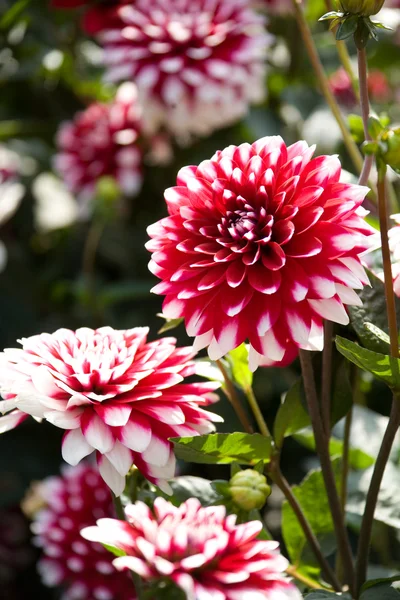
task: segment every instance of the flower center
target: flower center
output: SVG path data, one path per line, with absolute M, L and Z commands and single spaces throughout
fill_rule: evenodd
M 273 215 L 267 213 L 266 209 L 262 207 L 255 209 L 247 203 L 232 212 L 228 210 L 218 226 L 219 233 L 226 238 L 228 237 L 235 242 L 241 242 L 245 244 L 249 242 L 254 242 L 261 245 L 266 245 L 271 239 L 273 230 L 274 220 Z

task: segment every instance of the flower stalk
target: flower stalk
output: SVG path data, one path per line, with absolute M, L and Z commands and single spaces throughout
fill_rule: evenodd
M 317 452 L 320 460 L 322 472 L 333 521 L 338 546 L 338 550 L 342 561 L 346 581 L 352 593 L 354 589 L 354 571 L 353 558 L 344 520 L 329 453 L 329 435 L 325 434 L 316 389 L 312 364 L 311 355 L 308 351 L 300 350 L 300 357 L 305 393 L 314 434 Z
M 217 360 L 216 363 L 224 379 L 225 385 L 225 393 L 246 433 L 254 433 L 254 430 L 252 426 L 240 400 L 236 392 L 235 387 L 226 370 L 224 365 L 221 360 Z
M 292 0 L 293 5 L 297 21 L 310 61 L 317 77 L 320 88 L 336 120 L 341 131 L 346 148 L 357 171 L 361 173 L 363 166 L 363 161 L 362 156 L 348 129 L 345 121 L 338 104 L 330 87 L 329 82 L 320 59 L 309 27 L 303 10 L 302 0 Z

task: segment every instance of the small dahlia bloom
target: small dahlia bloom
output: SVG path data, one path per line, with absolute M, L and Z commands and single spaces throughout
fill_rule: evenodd
M 112 176 L 117 182 L 122 192 L 128 195 L 135 195 L 139 191 L 142 181 L 142 151 L 138 143 L 141 124 L 141 110 L 138 104 L 136 87 L 130 83 L 126 83 L 119 87 L 114 101 L 109 104 L 94 103 L 84 111 L 77 114 L 73 121 L 63 123 L 58 131 L 57 138 L 58 153 L 55 158 L 55 167 L 65 182 L 69 190 L 87 204 L 93 198 L 98 180 L 105 176 Z
M 42 549 L 42 555 L 38 563 L 38 569 L 44 584 L 49 587 L 60 586 L 64 588 L 63 600 L 134 600 L 135 596 L 131 579 L 127 574 L 118 572 L 112 564 L 112 556 L 101 544 L 88 542 L 81 537 L 80 530 L 92 524 L 99 518 L 114 517 L 112 498 L 109 490 L 96 469 L 88 464 L 83 464 L 76 467 L 67 467 L 62 470 L 61 476 L 48 478 L 36 485 L 33 493 L 42 504 L 42 508 L 34 514 L 31 528 L 35 536 L 33 540 L 34 544 Z
M 203 508 L 197 499 L 192 498 L 177 507 L 159 497 L 154 502 L 154 514 L 142 501 L 125 507 L 127 522 L 110 519 L 100 519 L 95 527 L 86 528 L 82 532 L 83 538 L 116 547 L 127 554 L 112 560 L 118 570 L 129 569 L 137 573 L 144 579 L 153 582 L 168 577 L 184 590 L 188 600 L 243 600 L 247 598 L 257 600 L 300 600 L 301 596 L 297 589 L 285 576 L 284 572 L 289 563 L 279 552 L 279 543 L 256 539 L 262 528 L 262 523 L 258 520 L 236 526 L 236 515 L 226 516 L 225 506 L 212 506 Z
M 360 206 L 369 188 L 340 182 L 341 166 L 337 156 L 322 156 L 312 159 L 314 148 L 301 141 L 287 147 L 279 136 L 262 138 L 251 145 L 230 146 L 197 166 L 184 167 L 178 174 L 177 186 L 165 191 L 169 216 L 147 228 L 150 238 L 147 247 L 153 254 L 148 268 L 162 280 L 152 291 L 164 295 L 163 312 L 167 318 L 184 318 L 188 334 L 196 337 L 195 349 L 208 346 L 209 357 L 216 360 L 248 339 L 250 343 L 249 359 L 251 368 L 293 359 L 298 348 L 320 350 L 323 345 L 323 319 L 343 324 L 349 321 L 344 305 L 361 304 L 355 290 L 369 282 L 359 257 L 369 246 L 368 237 L 373 231 L 364 220 L 365 212 Z
M 271 36 L 264 30 L 264 17 L 253 10 L 248 0 L 136 0 L 135 2 L 118 8 L 119 26 L 114 23 L 107 31 L 102 31 L 98 38 L 104 49 L 104 58 L 106 69 L 106 80 L 114 82 L 131 80 L 136 83 L 144 109 L 144 126 L 149 133 L 154 133 L 163 126 L 184 142 L 190 135 L 205 135 L 215 129 L 233 123 L 246 113 L 249 105 L 263 100 L 265 91 L 266 56 Z
M 169 437 L 190 436 L 211 432 L 214 428 L 212 421 L 222 420 L 218 416 L 201 408 L 216 398 L 211 392 L 219 385 L 207 382 L 185 383 L 184 379 L 196 373 L 193 348 L 176 348 L 175 338 L 164 338 L 150 342 L 146 341 L 148 329 L 113 330 L 110 326 L 95 330 L 81 327 L 76 332 L 61 328 L 52 334 L 45 333 L 20 340 L 23 349 L 6 349 L 0 356 L 0 384 L 4 399 L 0 404 L 0 411 L 9 413 L 0 420 L 0 428 L 10 429 L 27 415 L 46 420 L 56 426 L 66 430 L 63 438 L 62 453 L 64 460 L 72 465 L 96 451 L 99 469 L 103 478 L 117 496 L 124 490 L 125 477 L 133 463 L 151 481 L 168 493 L 170 489 L 167 480 L 174 476 L 175 460 Z

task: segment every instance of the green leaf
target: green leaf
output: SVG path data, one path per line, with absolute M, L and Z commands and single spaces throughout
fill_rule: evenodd
M 367 469 L 375 463 L 375 459 L 359 448 L 351 447 L 349 454 L 349 461 L 352 468 L 357 469 Z M 306 447 L 312 450 L 315 450 L 315 441 L 312 429 L 299 432 L 294 435 L 294 439 Z M 331 436 L 329 443 L 329 452 L 332 457 L 343 456 L 343 441 L 335 437 Z
M 330 20 L 343 17 L 343 13 L 336 11 L 331 11 L 326 13 L 319 18 L 319 21 L 323 21 Z
M 227 358 L 230 364 L 232 377 L 236 385 L 243 390 L 247 390 L 252 387 L 253 378 L 253 374 L 250 370 L 248 364 L 248 351 L 245 344 L 242 345 L 233 350 L 228 353 Z
M 396 575 L 396 576 L 384 578 L 381 578 L 367 581 L 362 587 L 361 590 L 362 593 L 368 589 L 375 586 L 382 584 L 389 584 L 400 581 L 400 575 Z
M 368 131 L 370 135 L 373 140 L 377 139 L 384 129 L 384 127 L 379 119 L 375 116 L 371 115 L 368 120 Z
M 157 333 L 159 334 L 164 333 L 171 330 L 176 328 L 177 327 L 182 323 L 184 319 L 182 318 L 170 319 L 161 313 L 157 313 L 156 317 L 157 316 L 165 320 L 164 324 L 162 326 L 158 331 Z
M 300 485 L 291 488 L 321 545 L 324 554 L 329 555 L 334 551 L 336 546 L 332 519 L 321 470 L 316 470 L 309 473 Z M 293 511 L 286 500 L 282 508 L 282 533 L 292 563 L 296 565 L 303 564 L 311 565 L 315 563 L 315 559 L 311 550 L 308 545 L 303 531 Z M 340 460 L 334 460 L 333 465 L 338 479 L 339 473 Z
M 219 495 L 214 488 L 211 481 L 200 477 L 192 476 L 180 476 L 171 480 L 170 484 L 173 491 L 173 497 L 180 504 L 188 499 L 192 497 L 198 498 L 203 505 L 210 505 L 218 499 Z
M 362 118 L 358 115 L 354 114 L 350 114 L 347 118 L 350 131 L 356 142 L 360 143 L 364 141 L 365 136 L 364 135 L 364 130 Z
M 366 322 L 365 321 L 364 325 L 367 330 L 379 340 L 385 344 L 386 346 L 386 351 L 389 351 L 390 345 L 390 338 L 388 334 L 372 323 Z
M 0 28 L 5 29 L 10 28 L 29 4 L 31 0 L 19 0 L 14 2 L 12 6 L 3 14 L 0 20 Z
M 278 448 L 282 446 L 284 438 L 294 434 L 310 424 L 310 418 L 302 403 L 302 398 L 304 394 L 302 382 L 300 378 L 289 390 L 278 410 L 274 424 L 274 436 L 275 442 Z
M 343 40 L 348 38 L 353 35 L 356 31 L 358 23 L 358 15 L 353 15 L 349 17 L 342 20 L 337 30 L 336 35 L 336 40 Z
M 350 317 L 351 323 L 357 334 L 363 346 L 376 352 L 387 353 L 387 344 L 378 338 L 365 327 L 366 322 L 372 323 L 381 330 L 388 333 L 385 293 L 383 282 L 372 273 L 368 272 L 371 287 L 366 286 L 358 292 L 363 304 L 362 306 L 349 306 L 348 310 Z M 400 301 L 396 296 L 395 301 L 397 318 L 400 323 Z
M 126 556 L 126 552 L 125 551 L 121 549 L 110 545 L 104 544 L 102 544 L 104 548 L 110 552 L 114 555 L 118 557 L 121 556 Z
M 400 389 L 400 361 L 390 356 L 368 350 L 347 339 L 337 336 L 336 339 L 336 346 L 340 353 L 344 355 L 349 361 L 355 364 L 362 369 L 372 374 L 393 389 Z
M 229 464 L 235 462 L 242 464 L 255 465 L 261 460 L 265 463 L 269 462 L 271 456 L 272 446 L 271 439 L 265 437 L 260 434 L 249 434 L 238 432 L 227 434 L 218 433 L 193 437 L 174 438 L 170 438 L 174 445 L 175 453 L 177 457 L 188 462 L 207 464 Z
M 400 600 L 400 592 L 391 583 L 381 583 L 367 588 L 361 593 L 360 600 Z

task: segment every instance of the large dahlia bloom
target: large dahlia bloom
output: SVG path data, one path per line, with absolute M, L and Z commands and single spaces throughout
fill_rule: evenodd
M 162 280 L 152 291 L 166 296 L 163 306 L 164 315 L 170 318 L 184 317 L 188 334 L 196 337 L 196 350 L 208 345 L 210 358 L 218 359 L 248 339 L 250 343 L 250 365 L 253 370 L 259 365 L 292 360 L 298 348 L 321 349 L 323 344 L 323 318 L 347 325 L 348 317 L 344 305 L 361 303 L 354 290 L 369 282 L 358 256 L 369 247 L 368 236 L 373 232 L 363 219 L 364 211 L 360 207 L 368 188 L 340 182 L 341 166 L 337 156 L 321 156 L 312 160 L 313 150 L 303 140 L 287 148 L 281 137 L 266 137 L 250 145 L 231 146 L 198 165 L 183 168 L 178 174 L 177 185 L 164 193 L 170 215 L 149 227 L 150 242 L 146 246 L 153 254 L 149 269 Z
M 141 111 L 138 104 L 136 87 L 129 82 L 119 87 L 114 101 L 109 104 L 94 103 L 84 111 L 77 114 L 73 121 L 62 123 L 57 135 L 58 153 L 55 158 L 55 167 L 65 182 L 69 190 L 87 204 L 93 198 L 98 180 L 104 176 L 113 176 L 118 183 L 122 192 L 128 195 L 134 195 L 139 191 L 142 180 L 141 164 L 142 160 L 142 152 L 137 142 L 140 130 L 140 121 Z
M 145 128 L 151 133 L 163 126 L 178 136 L 178 140 L 184 140 L 192 134 L 207 134 L 214 129 L 234 122 L 245 114 L 249 104 L 262 101 L 265 89 L 266 53 L 271 39 L 264 29 L 264 18 L 251 8 L 248 0 L 137 0 L 132 4 L 119 7 L 117 11 L 120 20 L 119 27 L 114 24 L 106 31 L 101 32 L 99 39 L 104 48 L 104 59 L 107 70 L 106 77 L 109 82 L 132 80 L 137 84 L 144 109 Z
M 127 554 L 113 560 L 116 569 L 129 569 L 139 574 L 143 579 L 153 582 L 168 577 L 184 590 L 188 600 L 243 600 L 248 597 L 257 600 L 300 600 L 301 596 L 297 589 L 283 574 L 289 563 L 279 552 L 279 543 L 256 539 L 262 528 L 262 523 L 258 520 L 236 526 L 236 515 L 226 516 L 225 506 L 202 507 L 197 499 L 192 498 L 177 507 L 159 497 L 154 502 L 154 514 L 142 501 L 125 507 L 127 522 L 110 519 L 100 519 L 95 527 L 86 528 L 81 532 L 84 538 L 116 547 Z
M 212 392 L 218 385 L 209 382 L 185 383 L 183 379 L 196 373 L 193 348 L 176 348 L 175 338 L 164 338 L 151 342 L 146 341 L 148 329 L 113 330 L 110 326 L 94 330 L 82 327 L 75 332 L 62 328 L 51 334 L 41 334 L 21 340 L 22 349 L 6 349 L 0 356 L 0 383 L 5 400 L 0 403 L 0 412 L 12 411 L 0 420 L 5 429 L 13 427 L 27 415 L 46 420 L 65 431 L 62 447 L 63 459 L 74 466 L 82 459 L 96 450 L 100 474 L 116 495 L 122 494 L 126 476 L 133 463 L 150 480 L 169 493 L 170 488 L 166 481 L 174 476 L 175 458 L 168 438 L 176 436 L 191 436 L 213 431 L 212 421 L 222 420 L 217 416 L 201 407 L 216 399 Z
M 112 498 L 109 490 L 94 467 L 82 464 L 76 467 L 63 468 L 61 476 L 48 478 L 36 485 L 34 491 L 35 501 L 41 503 L 41 508 L 34 514 L 31 528 L 35 536 L 33 542 L 42 549 L 42 555 L 38 563 L 38 568 L 44 584 L 49 587 L 60 586 L 64 588 L 63 600 L 134 600 L 135 596 L 131 578 L 125 573 L 119 573 L 112 564 L 112 556 L 101 544 L 88 542 L 81 537 L 79 530 L 93 524 L 98 518 L 114 517 Z

